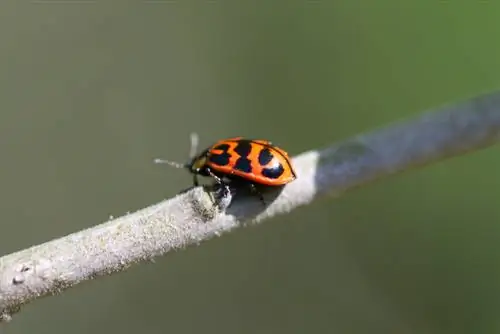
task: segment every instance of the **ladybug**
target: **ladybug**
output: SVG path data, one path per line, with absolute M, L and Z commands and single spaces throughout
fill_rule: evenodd
M 193 185 L 198 187 L 198 176 L 212 177 L 221 187 L 229 191 L 228 184 L 248 185 L 251 191 L 257 194 L 262 202 L 264 202 L 263 195 L 256 189 L 257 185 L 272 187 L 282 186 L 296 179 L 296 173 L 287 152 L 266 140 L 249 139 L 241 137 L 223 139 L 210 146 L 197 155 L 196 151 L 198 139 L 196 135 L 192 133 L 190 160 L 183 164 L 156 158 L 155 163 L 165 163 L 178 168 L 184 168 L 193 174 Z

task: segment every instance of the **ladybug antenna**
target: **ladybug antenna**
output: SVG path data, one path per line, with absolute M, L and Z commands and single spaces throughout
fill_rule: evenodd
M 195 133 L 191 133 L 190 136 L 191 145 L 189 157 L 191 161 L 195 156 L 197 152 L 198 145 L 199 139 L 198 135 Z M 159 164 L 167 164 L 175 168 L 179 168 L 181 169 L 185 168 L 189 168 L 190 164 L 188 163 L 181 163 L 162 159 L 156 158 L 158 159 L 154 159 L 154 163 Z
M 186 164 L 182 164 L 177 162 L 161 159 L 154 159 L 154 163 L 159 164 L 167 164 L 173 167 L 182 169 L 185 168 L 186 168 Z
M 193 133 L 190 134 L 190 138 L 191 146 L 190 151 L 189 158 L 192 159 L 194 158 L 197 152 L 198 148 L 199 138 L 198 134 L 193 132 Z

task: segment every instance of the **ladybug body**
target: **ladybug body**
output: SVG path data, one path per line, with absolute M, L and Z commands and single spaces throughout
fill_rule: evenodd
M 189 166 L 190 171 L 195 175 L 210 176 L 213 174 L 221 179 L 226 178 L 232 180 L 248 181 L 254 183 L 269 186 L 282 186 L 294 180 L 296 175 L 292 165 L 286 152 L 267 141 L 263 140 L 259 140 L 245 139 L 241 137 L 235 137 L 218 141 L 200 154 L 193 158 Z
M 193 175 L 193 185 L 198 186 L 198 176 L 206 176 L 214 178 L 216 182 L 227 190 L 229 184 L 248 185 L 253 192 L 257 193 L 263 202 L 263 197 L 255 186 L 269 186 L 273 187 L 282 186 L 296 179 L 296 174 L 289 157 L 285 151 L 266 140 L 246 139 L 242 137 L 237 137 L 220 140 L 198 154 L 194 154 L 197 138 L 192 136 L 192 149 L 190 162 L 182 164 L 157 159 L 156 162 L 167 163 L 176 167 L 188 169 Z

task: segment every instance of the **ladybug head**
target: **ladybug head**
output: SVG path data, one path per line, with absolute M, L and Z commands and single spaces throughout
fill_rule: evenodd
M 188 163 L 184 166 L 189 169 L 190 172 L 195 173 L 199 173 L 203 174 L 204 168 L 207 160 L 206 153 L 207 152 L 204 152 L 192 158 L 189 163 Z

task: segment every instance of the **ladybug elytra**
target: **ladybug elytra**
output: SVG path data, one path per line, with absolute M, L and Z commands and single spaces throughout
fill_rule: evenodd
M 196 151 L 198 139 L 196 135 L 192 133 L 190 160 L 183 164 L 156 158 L 155 163 L 166 163 L 177 168 L 184 168 L 193 174 L 193 186 L 198 186 L 198 176 L 210 176 L 219 184 L 227 189 L 229 183 L 247 184 L 253 192 L 257 193 L 262 202 L 264 197 L 256 190 L 256 185 L 269 186 L 282 186 L 296 179 L 296 174 L 289 157 L 285 151 L 266 140 L 246 139 L 242 137 L 229 138 L 220 140 L 197 155 Z

